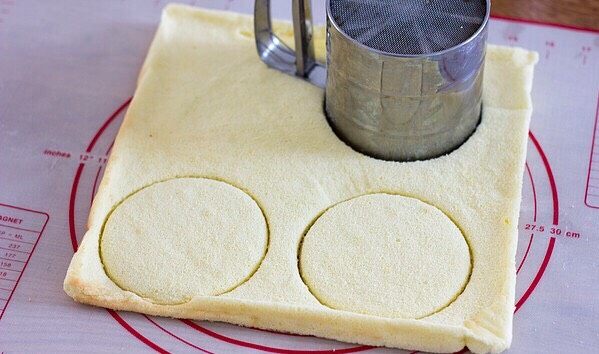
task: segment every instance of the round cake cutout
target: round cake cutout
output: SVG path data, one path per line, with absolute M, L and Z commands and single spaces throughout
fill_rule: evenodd
M 102 232 L 100 242 L 100 254 L 107 275 L 121 288 L 135 293 L 156 303 L 167 304 L 183 303 L 198 295 L 217 295 L 230 291 L 244 282 L 256 271 L 266 252 L 268 240 L 267 224 L 261 209 L 249 195 L 237 188 L 224 182 L 202 178 L 177 178 L 150 185 L 129 196 L 110 213 Z
M 391 318 L 419 319 L 439 311 L 450 304 L 465 288 L 471 274 L 471 260 L 469 247 L 459 228 L 439 209 L 418 199 L 382 193 L 362 196 L 334 205 L 317 218 L 304 237 L 299 252 L 299 267 L 302 278 L 314 296 L 324 305 L 334 309 Z

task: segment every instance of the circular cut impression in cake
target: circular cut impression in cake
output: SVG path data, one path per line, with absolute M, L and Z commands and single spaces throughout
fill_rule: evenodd
M 469 278 L 471 267 L 469 247 L 458 227 L 439 209 L 417 199 L 381 193 L 362 196 L 335 205 L 322 214 L 313 224 L 305 236 L 300 250 L 299 265 L 302 278 L 313 294 L 322 304 L 334 309 L 391 318 L 417 319 L 433 314 L 451 303 L 463 290 Z
M 185 302 L 198 295 L 219 295 L 232 289 L 244 282 L 255 272 L 265 253 L 268 240 L 266 221 L 260 208 L 254 200 L 243 191 L 224 182 L 201 178 L 177 178 L 151 185 L 126 198 L 108 217 L 100 241 L 102 261 L 108 276 L 121 288 L 135 293 L 156 303 L 172 304 Z

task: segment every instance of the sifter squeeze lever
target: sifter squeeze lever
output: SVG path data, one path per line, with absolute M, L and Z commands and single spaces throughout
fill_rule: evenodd
M 408 161 L 428 159 L 443 155 L 459 147 L 475 130 L 481 116 L 482 81 L 490 5 L 489 0 L 326 0 L 326 22 L 326 66 L 315 59 L 312 32 L 310 0 L 292 0 L 295 50 L 291 49 L 273 33 L 270 15 L 270 0 L 255 0 L 254 26 L 257 49 L 260 57 L 269 67 L 300 77 L 325 89 L 325 113 L 333 130 L 344 141 L 356 150 L 374 157 L 387 160 Z

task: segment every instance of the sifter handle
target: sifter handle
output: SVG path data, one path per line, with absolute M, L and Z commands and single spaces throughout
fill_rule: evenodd
M 316 62 L 314 54 L 312 19 L 310 5 L 310 0 L 292 0 L 292 14 L 294 30 L 295 51 L 290 48 L 273 33 L 270 11 L 270 0 L 255 0 L 254 13 L 254 31 L 257 50 L 260 57 L 268 66 L 286 73 L 304 78 L 316 85 L 323 87 L 326 74 L 324 67 Z

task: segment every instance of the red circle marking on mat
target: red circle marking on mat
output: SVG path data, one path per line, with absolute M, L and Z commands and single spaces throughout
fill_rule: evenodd
M 558 226 L 559 222 L 559 208 L 558 193 L 556 184 L 554 176 L 550 165 L 547 157 L 545 153 L 540 144 L 532 132 L 529 131 L 529 137 L 535 146 L 541 158 L 546 170 L 548 176 L 552 194 L 553 210 L 553 224 Z
M 536 189 L 533 177 L 531 171 L 527 162 L 526 161 L 525 166 L 525 167 L 531 183 L 531 187 L 533 195 L 533 221 L 535 221 L 536 223 L 537 217 L 537 198 Z
M 542 160 L 547 173 L 552 194 L 553 216 L 553 225 L 558 225 L 559 221 L 559 205 L 557 187 L 552 170 L 546 155 L 537 139 L 532 132 L 529 131 L 529 137 L 537 150 Z M 514 313 L 516 313 L 532 294 L 539 283 L 549 263 L 549 261 L 552 255 L 555 243 L 555 237 L 551 237 L 543 260 L 533 280 L 523 295 L 516 303 Z
M 144 317 L 150 322 L 158 328 L 172 337 L 188 345 L 205 353 L 210 354 L 214 354 L 214 353 L 197 346 L 190 342 L 180 337 L 169 331 L 150 318 L 146 315 L 144 313 L 143 317 Z
M 194 322 L 189 320 L 179 320 L 194 329 L 211 337 L 225 342 L 230 344 L 272 353 L 289 354 L 304 354 L 345 353 L 353 353 L 368 350 L 374 348 L 370 346 L 361 346 L 341 349 L 323 350 L 297 350 L 271 347 L 240 340 L 225 336 L 201 326 Z
M 530 237 L 526 250 L 520 263 L 516 271 L 516 273 L 517 275 L 520 271 L 524 263 L 527 258 L 529 252 L 533 241 L 534 239 L 534 234 L 533 232 L 530 236 Z
M 531 188 L 533 196 L 533 222 L 536 222 L 537 218 L 537 198 L 535 185 L 533 177 L 531 171 L 527 162 L 525 162 L 525 168 L 527 172 L 531 184 Z M 520 263 L 515 274 L 519 273 L 526 260 L 531 247 L 532 243 L 534 239 L 534 233 L 531 233 L 529 241 L 526 250 Z
M 90 207 L 93 203 L 93 200 L 96 193 L 99 176 L 102 169 L 102 165 L 100 165 L 97 170 L 93 185 L 92 190 L 90 201 Z
M 309 351 L 278 348 L 269 347 L 254 343 L 237 340 L 207 329 L 189 320 L 181 320 L 187 325 L 199 331 L 212 337 L 232 344 L 264 351 L 276 353 L 290 353 L 294 354 L 307 353 L 315 354 L 320 353 L 348 353 L 364 351 L 373 348 L 369 346 L 361 346 L 335 350 L 315 350 Z M 85 164 L 81 163 L 78 167 L 72 184 L 71 193 L 69 200 L 69 228 L 72 247 L 75 252 L 78 247 L 78 243 L 75 228 L 75 202 L 80 180 Z M 529 137 L 540 155 L 548 175 L 552 193 L 553 209 L 553 224 L 557 225 L 559 218 L 559 207 L 556 183 L 548 160 L 542 148 L 533 133 L 529 131 Z M 551 237 L 542 263 L 535 277 L 529 287 L 521 298 L 517 301 L 515 313 L 526 302 L 540 281 L 546 269 L 552 254 L 555 242 L 555 238 Z M 107 310 L 112 317 L 126 330 L 152 349 L 162 353 L 168 352 L 138 332 L 130 325 L 117 313 L 111 310 Z M 86 152 L 91 152 L 100 137 L 108 127 L 130 103 L 133 98 L 129 98 L 106 120 L 93 137 L 88 146 Z M 194 347 L 196 346 L 183 340 L 182 342 Z M 535 215 L 536 213 L 536 202 L 535 204 Z M 180 337 L 172 336 L 177 339 Z

